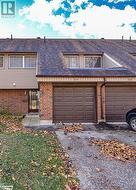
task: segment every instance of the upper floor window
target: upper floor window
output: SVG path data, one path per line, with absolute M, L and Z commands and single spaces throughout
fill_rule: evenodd
M 85 68 L 95 68 L 103 66 L 101 64 L 101 57 L 95 56 L 85 56 Z
M 69 56 L 65 56 L 65 58 L 66 64 L 68 68 L 79 68 L 80 66 L 80 60 L 78 55 L 71 55 Z
M 2 56 L 0 56 L 0 68 L 3 68 L 4 66 L 4 57 Z
M 36 56 L 34 55 L 10 55 L 9 58 L 9 67 L 12 68 L 35 68 L 36 66 Z
M 102 67 L 102 58 L 101 56 L 87 55 L 66 55 L 65 57 L 65 61 L 66 67 L 71 68 L 97 68 Z

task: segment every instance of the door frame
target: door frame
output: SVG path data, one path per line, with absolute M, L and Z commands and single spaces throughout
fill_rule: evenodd
M 30 91 L 34 91 L 37 92 L 35 91 L 39 92 L 39 90 L 37 89 L 30 89 L 32 90 L 28 90 L 28 113 L 35 113 L 39 112 L 39 111 L 38 107 L 37 109 L 30 109 Z M 37 95 L 37 104 L 39 108 L 39 99 Z

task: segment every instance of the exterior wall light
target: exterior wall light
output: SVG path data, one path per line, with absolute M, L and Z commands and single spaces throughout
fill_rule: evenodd
M 13 87 L 17 86 L 16 85 L 16 83 L 13 83 Z

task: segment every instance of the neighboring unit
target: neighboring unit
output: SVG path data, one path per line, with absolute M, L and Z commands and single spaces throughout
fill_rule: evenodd
M 109 122 L 126 122 L 126 113 L 130 110 L 136 108 L 136 40 L 104 40 L 106 39 L 95 40 L 85 39 L 87 40 L 75 39 L 37 39 L 0 39 L 0 111 L 4 111 L 6 110 L 13 113 L 22 114 L 32 113 L 34 112 L 39 113 L 42 121 L 47 124 L 62 122 L 67 123 L 86 123 Z

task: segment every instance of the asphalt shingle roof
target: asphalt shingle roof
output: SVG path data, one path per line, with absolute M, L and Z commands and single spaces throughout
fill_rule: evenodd
M 136 40 L 128 41 L 130 40 L 108 40 L 102 39 L 98 40 L 90 39 L 44 39 L 46 40 L 40 39 L 0 39 L 0 53 L 7 52 L 36 52 L 38 53 L 38 63 L 37 76 L 94 76 L 136 76 L 136 58 L 131 55 L 131 53 L 136 53 Z M 113 68 L 109 69 L 103 68 L 97 69 L 99 68 L 89 69 L 69 69 L 65 67 L 63 53 L 72 53 L 95 54 L 101 54 L 106 53 L 112 58 L 123 66 L 119 68 Z

